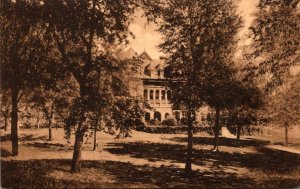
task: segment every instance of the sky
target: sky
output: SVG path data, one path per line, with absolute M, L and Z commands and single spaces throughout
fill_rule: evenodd
M 159 52 L 159 50 L 157 46 L 158 45 L 162 42 L 162 37 L 160 33 L 156 31 L 157 27 L 156 25 L 152 23 L 148 24 L 146 18 L 142 17 L 142 12 L 140 11 L 136 11 L 134 20 L 129 27 L 129 28 L 133 33 L 136 37 L 130 39 L 130 45 L 136 52 L 140 54 L 141 53 L 145 50 L 152 58 L 157 59 L 161 56 L 163 56 L 163 53 Z M 244 26 L 241 31 L 240 36 L 241 34 L 241 37 L 245 36 L 252 21 L 254 17 L 253 14 L 256 10 L 256 5 L 258 2 L 258 0 L 240 0 L 239 7 L 239 13 L 242 17 L 244 21 Z

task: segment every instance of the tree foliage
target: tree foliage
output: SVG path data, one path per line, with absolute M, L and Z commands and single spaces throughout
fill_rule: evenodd
M 280 0 L 276 0 L 272 1 L 268 0 L 260 0 L 256 17 L 250 29 L 252 33 L 251 37 L 252 39 L 252 48 L 254 49 L 247 53 L 248 54 L 247 58 L 254 58 L 252 64 L 249 64 L 249 75 L 258 76 L 262 76 L 267 81 L 265 84 L 265 90 L 270 91 L 282 84 L 284 80 L 288 77 L 290 67 L 296 64 L 300 61 L 300 35 L 299 37 L 300 29 L 300 21 L 299 0 L 288 0 L 284 1 Z
M 42 37 L 42 31 L 38 11 L 40 4 L 36 1 L 23 1 L 19 0 L 15 1 L 7 0 L 3 0 L 0 4 L 0 38 L 1 36 L 0 45 L 1 77 L 1 84 L 2 90 L 10 91 L 10 96 L 12 105 L 11 122 L 12 152 L 13 156 L 18 155 L 18 113 L 19 109 L 18 104 L 24 94 L 26 94 L 33 87 L 39 85 L 40 81 L 40 69 L 47 58 L 47 53 L 49 49 L 45 46 L 45 42 Z
M 187 111 L 188 127 L 188 141 L 186 165 L 186 172 L 191 173 L 191 166 L 193 133 L 193 123 L 192 116 L 198 108 L 207 103 L 214 107 L 218 105 L 220 106 L 225 102 L 225 98 L 219 98 L 226 93 L 226 89 L 231 88 L 232 80 L 227 80 L 233 76 L 233 71 L 229 65 L 231 65 L 236 43 L 236 34 L 241 25 L 241 21 L 236 11 L 236 1 L 230 1 L 220 0 L 214 1 L 184 0 L 182 1 L 144 1 L 146 13 L 150 20 L 155 20 L 159 25 L 159 30 L 163 35 L 164 42 L 159 46 L 167 56 L 166 62 L 168 66 L 166 69 L 166 75 L 169 81 L 168 86 L 172 91 L 172 101 L 175 106 L 181 106 Z M 226 80 L 230 86 L 225 85 Z
M 1 105 L 0 103 L 1 109 L 1 117 L 5 120 L 0 119 L 2 124 L 0 124 L 5 126 L 4 127 L 5 131 L 7 131 L 9 119 L 11 111 L 11 104 L 9 96 L 9 93 L 7 91 L 3 90 L 1 92 Z M 4 123 L 3 125 L 3 120 L 4 122 Z
M 121 0 L 113 1 L 67 1 L 63 0 L 53 1 L 44 1 L 42 14 L 48 34 L 47 36 L 55 45 L 58 50 L 61 63 L 65 65 L 69 73 L 71 73 L 79 87 L 78 97 L 73 101 L 67 124 L 68 130 L 74 129 L 75 133 L 75 141 L 72 165 L 72 172 L 80 172 L 81 149 L 83 142 L 83 138 L 86 132 L 92 123 L 99 109 L 105 100 L 102 94 L 106 92 L 111 92 L 111 90 L 99 92 L 99 80 L 103 78 L 102 75 L 103 72 L 108 73 L 113 72 L 118 63 L 109 47 L 116 44 L 124 42 L 129 34 L 128 27 L 129 17 L 133 12 L 135 5 L 132 1 Z M 110 80 L 112 77 L 106 77 Z
M 261 114 L 260 116 L 261 108 L 265 105 L 263 93 L 262 92 L 259 88 L 248 83 L 248 84 L 241 85 L 243 86 L 239 89 L 239 95 L 235 95 L 236 99 L 236 103 L 234 107 L 228 108 L 224 116 L 225 124 L 231 131 L 234 128 L 236 132 L 237 140 L 239 140 L 241 134 L 245 133 L 245 130 L 249 132 L 246 134 L 250 134 L 251 130 L 251 126 L 254 126 L 260 124 L 262 119 Z M 240 132 L 244 131 L 243 133 Z
M 266 110 L 273 124 L 276 124 L 281 126 L 285 128 L 286 135 L 285 138 L 285 142 L 287 146 L 288 142 L 288 130 L 290 126 L 294 126 L 299 124 L 300 122 L 300 86 L 299 82 L 300 76 L 299 74 L 292 79 L 287 83 L 279 89 L 278 88 L 277 93 L 272 94 L 269 98 Z

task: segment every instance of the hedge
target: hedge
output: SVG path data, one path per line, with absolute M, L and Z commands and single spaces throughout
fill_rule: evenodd
M 188 127 L 186 126 L 143 126 L 145 127 L 140 127 L 136 129 L 139 131 L 143 131 L 149 133 L 154 133 L 171 134 L 177 134 L 186 133 Z M 196 126 L 198 127 L 194 127 L 194 133 L 203 132 L 209 133 L 210 134 L 212 133 L 212 129 L 211 127 L 203 126 L 202 127 Z

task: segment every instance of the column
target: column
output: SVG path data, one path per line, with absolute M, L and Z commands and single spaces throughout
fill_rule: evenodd
M 156 91 L 157 90 L 153 89 L 153 101 L 154 107 L 156 104 Z
M 168 99 L 167 90 L 165 90 L 165 97 L 166 103 L 165 101 L 166 104 L 166 108 L 168 104 Z

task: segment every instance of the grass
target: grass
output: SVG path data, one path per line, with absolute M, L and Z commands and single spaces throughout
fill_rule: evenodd
M 1 186 L 5 188 L 102 188 L 292 188 L 300 186 L 300 155 L 283 151 L 268 148 L 269 141 L 250 139 L 238 141 L 228 138 L 220 138 L 220 152 L 214 152 L 210 151 L 213 141 L 209 136 L 196 135 L 194 142 L 193 176 L 187 178 L 184 173 L 184 161 L 186 145 L 186 136 L 178 134 L 174 135 L 166 135 L 135 132 L 132 138 L 118 140 L 111 136 L 99 132 L 99 151 L 92 151 L 92 144 L 85 139 L 81 174 L 70 174 L 70 167 L 72 152 L 64 139 L 62 130 L 53 130 L 54 138 L 52 142 L 47 141 L 45 130 L 20 130 L 21 134 L 20 151 L 20 157 L 10 157 L 10 143 L 7 139 L 7 135 L 1 135 Z

